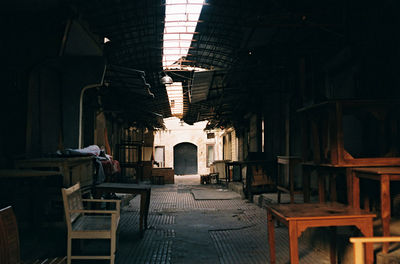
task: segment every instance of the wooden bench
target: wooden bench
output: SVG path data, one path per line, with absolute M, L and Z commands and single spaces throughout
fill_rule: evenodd
M 116 234 L 120 217 L 120 200 L 90 199 L 82 199 L 82 196 L 79 183 L 78 183 L 68 189 L 62 188 L 62 193 L 66 220 L 68 232 L 67 245 L 67 263 L 70 264 L 72 259 L 109 259 L 111 264 L 115 263 L 116 239 Z M 110 255 L 93 256 L 72 255 L 72 239 L 110 239 Z M 84 209 L 84 202 L 92 202 L 111 203 L 115 204 L 115 209 L 99 210 L 101 209 Z
M 20 254 L 20 249 L 19 238 L 18 227 L 15 215 L 11 206 L 5 207 L 7 208 L 0 209 L 0 264 L 17 264 L 21 263 Z M 43 260 L 36 260 L 32 263 L 37 264 L 61 264 L 65 263 L 66 259 L 65 257 L 59 257 L 55 258 L 51 258 Z

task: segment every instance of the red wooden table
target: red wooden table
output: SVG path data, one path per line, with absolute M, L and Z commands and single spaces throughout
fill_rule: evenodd
M 305 230 L 310 227 L 325 227 L 348 226 L 355 226 L 361 231 L 363 235 L 368 237 L 373 236 L 373 224 L 372 219 L 377 216 L 369 212 L 341 204 L 337 203 L 320 203 L 316 204 L 293 204 L 267 205 L 268 217 L 268 238 L 270 249 L 270 264 L 276 263 L 274 226 L 274 219 L 288 226 L 289 230 L 290 264 L 299 264 L 298 249 L 298 239 Z M 366 263 L 373 264 L 373 248 L 371 243 L 366 245 L 365 255 Z M 331 244 L 330 259 L 332 263 L 336 263 L 336 250 L 335 239 L 332 239 Z
M 360 178 L 361 178 L 379 181 L 380 185 L 380 205 L 382 224 L 383 236 L 390 236 L 390 225 L 391 211 L 390 204 L 391 206 L 390 195 L 390 181 L 400 181 L 400 167 L 371 167 L 367 168 L 358 168 L 353 170 L 353 177 L 352 191 L 353 197 L 352 201 L 355 208 L 360 208 Z M 383 253 L 388 253 L 389 244 L 384 242 L 383 247 Z

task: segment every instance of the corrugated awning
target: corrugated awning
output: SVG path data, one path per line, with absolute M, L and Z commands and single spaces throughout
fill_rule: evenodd
M 154 98 L 154 94 L 150 90 L 150 84 L 147 83 L 145 77 L 145 72 L 143 71 L 133 69 L 114 65 L 109 65 L 106 71 L 105 82 L 116 89 L 126 90 L 132 93 L 140 95 L 146 97 Z
M 193 79 L 191 87 L 191 103 L 195 103 L 206 100 L 208 95 L 209 89 L 210 88 L 214 73 L 214 71 L 204 71 L 200 72 L 194 72 Z

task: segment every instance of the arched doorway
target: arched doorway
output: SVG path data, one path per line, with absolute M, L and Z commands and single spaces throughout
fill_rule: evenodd
M 191 143 L 181 143 L 174 146 L 174 168 L 175 174 L 180 175 L 197 174 L 198 170 L 197 161 L 197 146 Z

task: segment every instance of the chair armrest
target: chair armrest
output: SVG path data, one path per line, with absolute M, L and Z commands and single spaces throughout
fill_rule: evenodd
M 110 203 L 108 204 L 114 203 L 115 205 L 115 210 L 119 212 L 121 207 L 121 200 L 109 199 L 82 199 L 83 202 L 101 202 Z
M 121 201 L 122 200 L 106 199 L 82 199 L 83 202 L 107 202 L 112 203 L 110 202 L 116 203 L 120 203 Z
M 117 210 L 95 210 L 79 209 L 72 209 L 68 211 L 71 213 L 85 213 L 102 214 L 119 214 L 119 211 Z

